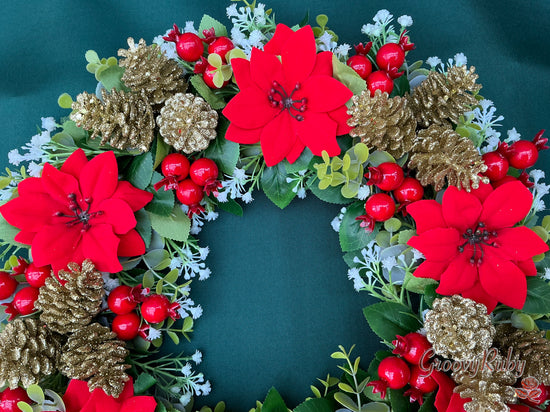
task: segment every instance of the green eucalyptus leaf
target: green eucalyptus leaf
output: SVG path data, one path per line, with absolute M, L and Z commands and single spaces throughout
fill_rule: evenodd
M 263 172 L 260 180 L 262 189 L 268 198 L 277 206 L 283 210 L 292 200 L 297 195 L 292 190 L 294 186 L 286 181 L 287 175 L 284 164 L 281 162 L 272 167 L 266 167 Z
M 437 286 L 438 282 L 433 279 L 429 278 L 420 278 L 415 276 L 409 272 L 406 272 L 405 277 L 403 283 L 403 287 L 407 290 L 411 292 L 419 294 L 423 294 L 427 286 L 432 285 Z
M 165 259 L 170 258 L 170 254 L 164 249 L 155 249 L 148 252 L 143 256 L 143 260 L 146 264 L 146 265 L 154 270 L 162 263 Z
M 364 315 L 372 330 L 382 339 L 388 342 L 394 340 L 396 335 L 404 336 L 408 333 L 417 331 L 422 325 L 417 316 L 406 306 L 402 304 L 394 302 L 381 302 L 365 307 L 363 310 Z
M 384 222 L 384 228 L 389 232 L 395 233 L 396 232 L 401 228 L 401 220 L 400 220 L 396 218 L 390 218 L 390 219 Z
M 224 82 L 224 78 L 222 73 L 220 70 L 216 70 L 214 75 L 213 77 L 213 81 L 214 85 L 218 88 L 220 88 L 222 87 Z
M 399 232 L 398 243 L 401 244 L 407 244 L 408 241 L 415 235 L 416 235 L 416 231 L 411 229 L 412 230 L 403 230 Z
M 316 197 L 325 202 L 335 204 L 345 204 L 350 203 L 350 199 L 348 199 L 342 196 L 340 188 L 330 186 L 330 181 L 323 183 L 323 187 L 321 189 L 321 185 L 322 179 L 318 184 L 316 183 L 317 177 L 313 176 L 307 181 L 307 186 Z
M 28 397 L 35 402 L 40 404 L 44 402 L 45 398 L 44 393 L 41 387 L 40 386 L 36 384 L 32 384 L 26 389 Z
M 360 412 L 391 412 L 391 410 L 389 406 L 385 403 L 381 402 L 371 402 L 361 406 Z
M 175 345 L 178 345 L 180 341 L 178 335 L 175 333 L 171 331 L 166 331 L 167 335 L 171 338 Z
M 151 343 L 152 343 L 154 347 L 159 348 L 162 346 L 163 341 L 162 336 L 158 338 L 153 340 Z
M 138 188 L 143 190 L 147 188 L 151 182 L 153 174 L 153 158 L 151 152 L 147 152 L 133 158 L 126 175 L 127 180 L 134 186 Z
M 350 199 L 355 198 L 355 197 L 358 193 L 360 185 L 357 181 L 351 181 L 341 187 L 341 193 L 343 197 Z
M 351 162 L 351 157 L 347 153 L 343 156 L 342 165 L 342 169 L 344 172 L 348 170 L 350 168 Z
M 189 316 L 184 319 L 182 327 L 182 333 L 189 332 L 191 332 L 194 324 L 194 321 L 191 316 L 190 318 Z
M 189 218 L 182 210 L 180 206 L 176 205 L 172 210 L 171 214 L 167 216 L 163 216 L 152 213 L 150 213 L 151 225 L 153 229 L 162 237 L 181 242 L 187 240 L 189 233 L 191 223 Z
M 62 93 L 58 98 L 58 105 L 62 108 L 67 109 L 71 109 L 72 107 L 73 100 L 71 96 L 67 93 Z
M 227 36 L 228 34 L 226 27 L 222 23 L 210 16 L 205 14 L 202 18 L 199 27 L 198 32 L 201 33 L 205 30 L 209 29 L 214 28 L 215 34 L 217 37 L 222 36 Z
M 353 150 L 358 162 L 362 164 L 366 162 L 369 156 L 369 150 L 367 146 L 363 143 L 357 143 L 353 148 Z
M 351 399 L 347 394 L 340 392 L 338 392 L 334 394 L 334 399 L 339 403 L 346 408 L 347 408 L 354 412 L 358 412 L 359 408 L 356 402 Z
M 88 50 L 87 52 L 86 50 L 85 57 L 86 61 L 90 63 L 100 63 L 100 60 L 98 54 L 93 50 Z
M 344 161 L 337 156 L 333 157 L 330 163 L 331 170 L 334 172 L 335 171 L 337 171 L 344 167 Z
M 325 177 L 320 179 L 318 185 L 318 189 L 322 191 L 325 191 L 327 188 L 332 187 L 331 184 L 332 180 L 332 176 L 327 176 Z
M 343 174 L 339 172 L 334 172 L 332 175 L 331 187 L 332 186 L 338 186 L 346 182 L 347 180 L 344 174 Z
M 216 53 L 212 53 L 208 55 L 208 63 L 216 68 L 221 68 L 221 67 L 223 64 L 221 57 L 217 54 Z
M 379 226 L 377 223 L 372 232 L 367 232 L 364 228 L 360 227 L 360 222 L 356 220 L 357 217 L 364 214 L 364 201 L 358 201 L 348 207 L 345 213 L 340 226 L 339 237 L 341 247 L 344 252 L 348 252 L 364 248 L 367 244 L 375 238 L 379 230 Z
M 122 81 L 122 77 L 124 73 L 124 68 L 117 65 L 115 66 L 102 66 L 106 68 L 100 72 L 97 72 L 97 80 L 101 82 L 108 91 L 111 91 L 113 88 L 119 91 L 121 90 L 128 91 L 128 88 L 124 85 Z

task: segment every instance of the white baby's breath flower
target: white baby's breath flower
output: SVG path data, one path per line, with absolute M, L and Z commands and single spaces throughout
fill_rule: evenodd
M 364 200 L 369 196 L 371 191 L 370 186 L 366 185 L 360 185 L 357 196 L 359 200 Z
M 148 329 L 147 340 L 152 341 L 156 339 L 161 337 L 161 332 L 158 330 L 152 327 L 151 327 Z
M 239 15 L 238 11 L 237 10 L 237 6 L 235 2 L 228 7 L 226 9 L 226 13 L 228 18 L 234 17 L 238 17 Z
M 195 307 L 190 307 L 189 310 L 191 313 L 193 319 L 197 319 L 201 317 L 203 313 L 203 310 L 200 304 Z
M 192 359 L 197 365 L 201 363 L 202 361 L 202 353 L 198 350 L 197 349 L 193 355 L 192 354 Z
M 507 131 L 507 136 L 509 137 L 505 140 L 508 142 L 514 142 L 520 140 L 521 137 L 520 132 L 519 134 L 514 126 L 513 128 Z
M 379 24 L 367 24 L 362 26 L 361 32 L 369 36 L 373 37 L 377 37 L 381 35 L 382 31 L 382 26 Z
M 31 177 L 40 177 L 42 173 L 43 166 L 38 164 L 33 161 L 31 161 L 27 169 L 28 173 Z
M 191 393 L 189 392 L 187 392 L 183 394 L 179 399 L 180 404 L 185 407 L 187 405 L 188 405 L 191 399 Z
M 43 129 L 50 133 L 55 130 L 58 126 L 54 118 L 52 117 L 41 117 L 41 123 L 42 121 L 41 128 Z
M 411 16 L 405 15 L 401 15 L 397 20 L 399 24 L 403 27 L 408 27 L 412 26 L 413 22 L 413 18 L 412 20 Z
M 376 14 L 373 19 L 376 22 L 380 24 L 385 24 L 389 22 L 393 17 L 393 16 L 389 11 L 385 9 L 380 9 Z
M 437 67 L 439 65 L 443 64 L 440 58 L 436 56 L 432 56 L 427 59 L 426 62 L 428 64 L 433 68 Z
M 249 191 L 242 196 L 242 200 L 247 204 L 251 203 L 254 199 L 253 200 L 252 193 Z
M 194 22 L 192 21 L 186 21 L 183 31 L 183 32 L 187 33 L 191 33 L 198 34 L 198 32 L 194 27 Z
M 192 366 L 191 364 L 187 362 L 182 368 L 180 372 L 181 372 L 182 375 L 186 376 L 190 376 L 192 372 Z
M 462 53 L 458 53 L 454 55 L 455 64 L 458 68 L 459 67 L 467 64 L 467 57 Z

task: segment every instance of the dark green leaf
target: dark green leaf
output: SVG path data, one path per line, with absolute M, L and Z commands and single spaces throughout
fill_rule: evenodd
M 157 405 L 155 409 L 155 412 L 167 412 L 166 406 L 161 402 L 157 402 Z
M 149 215 L 145 210 L 141 209 L 134 213 L 137 221 L 136 229 L 144 241 L 146 248 L 148 248 L 150 244 L 152 235 L 151 221 L 150 220 Z
M 432 392 L 431 394 L 424 399 L 423 405 L 419 408 L 418 412 L 435 412 L 436 410 L 434 403 L 435 402 L 436 392 Z
M 220 96 L 216 95 L 204 81 L 201 75 L 193 75 L 189 80 L 192 85 L 195 89 L 205 101 L 209 103 L 214 110 L 219 110 L 223 108 L 226 104 L 224 100 Z
M 294 410 L 294 412 L 332 412 L 331 404 L 327 399 L 321 398 L 314 398 L 306 401 L 297 406 Z
M 135 381 L 134 384 L 134 393 L 135 395 L 139 395 L 143 393 L 157 383 L 157 380 L 152 376 L 147 373 L 141 373 Z
M 73 138 L 68 133 L 64 132 L 61 132 L 54 135 L 51 140 L 54 142 L 64 146 L 77 148 L 77 146 Z
M 261 187 L 268 198 L 277 206 L 283 210 L 292 200 L 296 195 L 296 193 L 292 191 L 293 185 L 286 182 L 287 174 L 282 162 L 272 167 L 266 167 L 263 172 L 261 178 Z
M 153 158 L 151 152 L 147 152 L 135 157 L 129 167 L 126 178 L 131 183 L 136 187 L 143 190 L 148 187 L 151 181 L 153 174 Z
M 278 392 L 275 388 L 271 388 L 268 393 L 262 406 L 262 412 L 287 412 L 288 410 L 282 398 Z
M 300 21 L 299 26 L 302 27 L 306 26 L 308 24 L 309 20 L 309 9 L 306 13 L 306 14 L 302 20 Z
M 344 255 L 343 258 L 346 263 L 350 268 L 356 267 L 359 265 L 353 261 L 356 257 L 362 260 L 362 256 L 359 249 L 355 251 L 349 252 Z
M 404 96 L 406 92 L 407 93 L 410 92 L 410 85 L 406 75 L 403 75 L 398 78 L 394 80 L 394 88 L 390 96 L 390 97 L 399 96 Z
M 363 201 L 359 201 L 348 206 L 341 223 L 339 234 L 340 244 L 343 251 L 348 252 L 360 249 L 364 247 L 375 238 L 379 230 L 379 224 L 376 224 L 372 232 L 367 232 L 364 228 L 360 227 L 360 221 L 356 220 L 357 217 L 365 213 Z
M 75 142 L 86 139 L 88 135 L 87 131 L 82 128 L 78 127 L 75 122 L 71 120 L 66 120 L 62 125 L 63 132 L 64 132 L 68 134 L 72 137 Z
M 424 292 L 424 300 L 427 305 L 431 308 L 435 299 L 441 295 L 437 294 L 435 290 L 436 290 L 439 284 L 430 284 L 425 287 Z
M 219 121 L 216 140 L 212 141 L 204 153 L 204 156 L 213 160 L 214 160 L 220 170 L 224 173 L 232 175 L 239 159 L 239 144 L 228 140 L 225 137 L 225 133 L 229 124 L 229 123 L 223 116 Z
M 117 90 L 122 90 L 126 91 L 128 90 L 124 85 L 121 79 L 124 73 L 124 68 L 117 65 L 108 67 L 97 74 L 98 80 L 103 84 L 107 91 L 111 91 L 114 87 Z
M 164 158 L 169 154 L 170 150 L 170 146 L 164 142 L 163 138 L 159 135 L 156 140 L 156 144 L 155 157 L 154 162 L 153 169 L 156 169 L 161 163 Z
M 162 237 L 183 242 L 188 238 L 190 227 L 190 220 L 182 210 L 180 206 L 176 205 L 169 216 L 163 216 L 151 213 L 150 216 L 152 228 Z
M 335 204 L 347 204 L 351 202 L 351 199 L 346 198 L 342 196 L 341 192 L 341 188 L 338 186 L 334 187 L 330 186 L 325 189 L 319 189 L 318 184 L 318 180 L 317 176 L 313 176 L 308 180 L 307 185 L 311 191 L 316 197 L 325 202 Z
M 210 16 L 205 14 L 202 18 L 199 27 L 198 31 L 202 34 L 204 30 L 208 30 L 209 29 L 214 28 L 216 37 L 222 36 L 226 36 L 228 35 L 226 27 L 222 23 Z
M 218 207 L 222 210 L 226 211 L 233 214 L 237 216 L 243 216 L 243 210 L 240 204 L 233 199 L 228 199 L 228 201 L 226 202 L 218 202 Z
M 418 318 L 407 306 L 394 302 L 381 302 L 365 307 L 363 310 L 364 315 L 372 330 L 383 340 L 389 342 L 393 341 L 397 335 L 405 336 L 408 333 L 417 331 L 422 325 Z
M 414 404 L 410 402 L 409 397 L 404 396 L 405 389 L 393 390 L 395 389 L 388 389 L 388 394 L 391 406 L 392 411 L 406 412 L 415 410 L 414 408 Z
M 538 276 L 527 277 L 527 297 L 522 310 L 526 313 L 533 314 L 546 314 L 550 313 L 550 284 Z
M 291 164 L 285 159 L 283 162 L 287 173 L 295 173 L 308 168 L 310 162 L 313 157 L 313 155 L 309 148 L 306 147 L 299 157 L 295 162 Z
M 175 199 L 173 191 L 166 191 L 162 188 L 157 191 L 153 191 L 154 196 L 151 202 L 145 206 L 145 210 L 152 213 L 163 216 L 167 216 L 171 213 L 175 203 Z M 154 171 L 153 176 L 152 184 L 158 182 L 162 177 L 159 173 L 155 172 Z

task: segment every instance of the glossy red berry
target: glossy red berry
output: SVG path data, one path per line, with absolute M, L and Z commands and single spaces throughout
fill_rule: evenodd
M 162 186 L 166 190 L 172 190 L 177 189 L 178 182 L 186 178 L 189 174 L 190 162 L 185 155 L 178 153 L 173 153 L 166 156 L 161 163 L 161 172 L 165 177 L 154 185 L 154 189 L 158 191 Z
M 483 154 L 482 158 L 488 169 L 482 174 L 490 179 L 490 181 L 497 181 L 503 178 L 507 175 L 509 168 L 509 162 L 500 152 L 494 151 Z
M 387 191 L 391 191 L 402 185 L 404 178 L 404 173 L 402 167 L 393 162 L 385 162 L 376 167 L 369 167 L 365 176 L 368 180 L 366 185 L 373 185 L 373 184 L 382 190 Z
M 159 323 L 165 320 L 169 315 L 169 311 L 170 303 L 167 297 L 163 295 L 155 294 L 145 299 L 141 305 L 141 314 L 144 320 L 150 323 Z
M 511 145 L 509 149 L 509 153 L 508 160 L 511 166 L 517 169 L 525 169 L 533 166 L 536 162 L 538 158 L 538 151 L 536 145 L 532 142 L 525 140 L 518 140 Z
M 424 194 L 424 189 L 418 180 L 412 177 L 405 177 L 401 185 L 392 192 L 397 202 L 401 204 L 408 204 L 416 201 L 421 200 Z
M 136 308 L 137 303 L 132 294 L 132 287 L 125 285 L 120 285 L 113 289 L 110 293 L 108 297 L 107 302 L 109 309 L 114 313 L 118 315 L 128 314 Z
M 226 61 L 225 57 L 228 52 L 234 48 L 234 44 L 229 38 L 224 36 L 221 36 L 216 38 L 213 42 L 209 44 L 208 49 L 208 55 L 213 53 L 217 54 L 221 57 L 223 62 Z
M 38 267 L 32 261 L 25 272 L 25 277 L 30 286 L 38 288 L 44 286 L 47 278 L 51 277 L 51 271 L 52 269 L 50 265 Z
M 366 56 L 362 55 L 355 55 L 350 57 L 347 61 L 347 65 L 353 69 L 362 79 L 366 80 L 372 71 L 372 64 Z
M 178 35 L 176 45 L 176 51 L 179 57 L 183 60 L 189 62 L 194 62 L 200 59 L 204 52 L 204 47 L 201 39 L 196 34 L 192 33 L 183 33 Z
M 15 291 L 17 287 L 18 283 L 13 277 L 13 276 L 6 272 L 0 270 L 0 300 L 6 299 L 10 297 Z
M 412 387 L 416 389 L 425 394 L 433 392 L 438 386 L 436 380 L 430 375 L 425 376 L 427 372 L 422 370 L 419 366 L 415 365 L 411 368 L 410 378 L 409 382 Z
M 219 171 L 217 166 L 215 162 L 211 159 L 207 158 L 200 158 L 194 161 L 190 168 L 190 177 L 194 183 L 200 186 L 205 186 L 209 182 L 213 180 L 217 180 Z
M 178 188 L 176 192 L 176 196 L 181 203 L 188 206 L 196 205 L 200 203 L 204 196 L 203 189 L 202 187 L 194 182 L 190 179 L 186 179 L 179 183 Z
M 134 339 L 138 334 L 141 321 L 140 317 L 134 311 L 129 313 L 123 314 L 115 316 L 112 322 L 112 331 L 116 333 L 117 337 L 122 340 L 126 341 Z
M 8 386 L 1 394 L 0 397 L 0 411 L 5 412 L 20 412 L 21 410 L 17 405 L 18 402 L 26 402 L 30 404 L 33 402 L 29 397 L 24 389 L 19 387 L 11 390 Z
M 423 356 L 426 352 L 432 348 L 431 344 L 425 336 L 415 332 L 402 336 L 397 335 L 395 340 L 392 342 L 395 347 L 393 353 L 401 356 L 410 363 L 417 366 L 420 363 Z
M 371 217 L 374 221 L 381 222 L 385 221 L 389 219 L 394 215 L 396 207 L 395 208 L 395 203 L 392 198 L 388 195 L 384 193 L 377 193 L 369 197 L 366 202 L 365 207 L 366 214 Z
M 367 86 L 370 91 L 371 97 L 375 95 L 375 90 L 381 90 L 382 93 L 387 92 L 385 93 L 391 94 L 394 86 L 393 81 L 384 71 L 379 70 L 371 73 L 367 78 Z
M 378 370 L 379 378 L 387 383 L 388 387 L 392 389 L 402 389 L 409 381 L 411 376 L 409 367 L 403 359 L 397 357 L 392 356 L 384 358 L 379 365 Z
M 393 68 L 398 69 L 402 66 L 405 60 L 405 53 L 400 45 L 395 43 L 388 43 L 380 47 L 376 55 L 376 62 L 379 68 L 379 69 L 387 71 Z
M 22 289 L 17 292 L 13 298 L 12 305 L 21 316 L 29 315 L 35 311 L 34 305 L 38 297 L 39 293 L 39 289 L 31 286 Z

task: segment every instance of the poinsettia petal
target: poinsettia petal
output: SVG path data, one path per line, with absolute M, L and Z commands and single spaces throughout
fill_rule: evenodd
M 434 405 L 438 411 L 444 411 L 448 412 L 452 409 L 447 409 L 450 402 L 453 396 L 454 396 L 453 391 L 455 385 L 454 381 L 445 374 L 439 371 L 435 370 L 430 375 L 436 382 L 438 386 L 438 389 L 435 400 Z
M 135 187 L 130 183 L 126 181 L 119 181 L 117 187 L 117 188 L 111 198 L 114 199 L 120 199 L 128 204 L 132 211 L 138 211 L 149 203 L 153 198 L 153 193 L 143 190 L 139 189 Z
M 296 136 L 292 124 L 297 122 L 285 112 L 283 112 L 263 128 L 261 136 L 261 146 L 266 165 L 270 167 L 275 165 L 281 161 L 289 154 L 293 147 L 296 140 Z
M 478 278 L 477 266 L 476 266 L 470 262 L 470 257 L 465 253 L 459 253 L 450 263 L 445 271 L 441 276 L 440 284 L 436 290 L 437 293 L 444 295 L 451 295 L 458 294 L 469 289 L 474 285 Z
M 461 294 L 464 298 L 468 298 L 484 305 L 487 307 L 487 313 L 491 313 L 497 305 L 498 301 L 497 299 L 487 293 L 481 285 L 480 282 L 476 282 L 473 287 L 466 291 Z
M 259 142 L 262 130 L 262 128 L 250 129 L 244 129 L 239 127 L 232 123 L 230 123 L 226 132 L 225 137 L 226 139 L 237 143 L 246 144 L 254 144 Z
M 450 186 L 445 192 L 443 196 L 442 207 L 443 218 L 449 227 L 455 227 L 460 233 L 464 233 L 468 228 L 475 229 L 482 209 L 481 203 L 477 197 L 464 190 L 460 190 L 454 186 Z
M 137 222 L 133 212 L 129 205 L 125 202 L 119 199 L 106 199 L 97 205 L 93 205 L 94 207 L 89 211 L 92 213 L 99 213 L 98 215 L 91 218 L 91 222 L 93 225 L 102 224 L 108 224 L 112 226 L 115 234 L 125 234 L 136 226 Z
M 78 179 L 83 168 L 88 162 L 87 158 L 84 151 L 79 148 L 72 153 L 65 161 L 60 170 L 65 173 L 69 174 Z
M 79 226 L 69 226 L 62 224 L 53 224 L 55 225 L 43 226 L 33 239 L 32 250 L 33 260 L 37 266 L 44 266 L 50 264 L 54 261 L 64 261 L 65 265 L 73 260 L 74 253 L 82 237 L 82 233 Z
M 17 187 L 17 191 L 20 197 L 29 196 L 33 196 L 36 194 L 45 194 L 48 192 L 43 188 L 42 178 L 33 177 L 29 177 L 20 182 Z
M 287 161 L 292 164 L 293 163 L 299 158 L 305 147 L 305 145 L 300 141 L 302 140 L 297 139 L 294 145 L 291 150 L 286 157 Z
M 344 105 L 354 94 L 343 84 L 334 78 L 327 76 L 311 76 L 303 83 L 302 88 L 295 93 L 296 99 L 299 100 L 304 97 L 307 99 L 307 111 L 320 112 L 329 112 L 337 109 Z
M 457 230 L 453 228 L 434 228 L 410 239 L 407 244 L 420 251 L 424 255 L 427 260 L 434 261 L 448 261 L 453 258 L 458 254 L 458 247 L 461 243 L 461 237 Z
M 463 412 L 465 411 L 464 406 L 466 403 L 471 402 L 472 398 L 461 398 L 461 396 L 457 393 L 453 393 L 451 397 L 450 398 L 448 406 L 445 409 L 441 409 L 437 408 L 437 412 Z M 437 399 L 437 394 L 436 397 Z
M 500 259 L 490 252 L 490 248 L 486 248 L 482 263 L 479 267 L 479 274 L 480 282 L 485 292 L 504 304 L 513 308 L 520 309 L 524 306 L 527 293 L 527 285 L 525 275 L 515 264 L 507 260 Z
M 18 234 L 14 236 L 14 240 L 20 243 L 24 244 L 31 245 L 37 232 L 33 232 L 21 230 Z
M 100 388 L 98 388 L 93 391 L 87 404 L 83 407 L 81 412 L 120 412 L 120 408 L 121 406 L 117 399 L 111 396 L 109 396 Z
M 111 197 L 115 191 L 118 185 L 118 167 L 114 153 L 111 150 L 100 154 L 89 161 L 83 168 L 80 175 L 80 186 L 83 198 L 91 198 L 92 202 L 96 203 Z
M 486 199 L 493 191 L 494 190 L 491 184 L 490 183 L 486 183 L 480 182 L 478 188 L 476 189 L 472 189 L 470 193 L 474 195 L 483 203 Z
M 241 91 L 229 102 L 223 110 L 223 114 L 234 124 L 240 128 L 247 129 L 256 129 L 264 126 L 280 113 L 280 110 L 272 107 L 268 101 L 267 94 L 263 92 L 255 86 Z
M 512 261 L 529 259 L 536 255 L 544 253 L 548 250 L 548 245 L 532 230 L 524 226 L 518 226 L 520 227 L 509 228 L 505 228 L 498 231 L 498 235 L 494 241 L 496 248 L 493 248 L 493 251 L 498 254 L 501 258 Z
M 428 230 L 440 227 L 442 228 L 447 227 L 446 223 L 443 217 L 442 206 L 434 200 L 419 200 L 421 201 L 413 202 L 406 207 L 406 211 L 414 218 L 416 225 L 416 230 L 419 235 L 427 231 Z
M 281 54 L 283 46 L 289 38 L 295 32 L 291 28 L 283 24 L 277 24 L 274 34 L 272 38 L 269 42 L 265 44 L 264 49 L 266 52 L 277 55 Z
M 315 65 L 311 73 L 312 76 L 317 75 L 324 75 L 332 77 L 333 75 L 333 53 L 329 51 L 325 51 L 317 54 Z
M 113 232 L 112 226 L 107 224 L 93 224 L 84 234 L 82 240 L 82 250 L 85 258 L 92 260 L 95 265 L 97 270 L 111 273 L 115 273 L 122 270 L 122 266 L 119 261 L 117 255 L 118 246 L 120 242 L 119 238 Z
M 74 379 L 70 379 L 66 392 L 63 396 L 63 401 L 65 405 L 67 412 L 80 412 L 91 396 L 91 394 L 88 388 L 87 382 L 80 380 Z
M 280 59 L 274 55 L 255 48 L 251 51 L 250 66 L 250 71 L 252 80 L 261 93 L 267 104 L 268 102 L 268 92 L 273 86 L 273 82 L 276 81 L 282 85 L 284 85 L 285 81 L 283 73 L 283 68 Z
M 81 193 L 77 179 L 70 174 L 64 173 L 49 164 L 45 164 L 42 173 L 42 180 L 43 188 L 54 201 L 68 206 L 69 202 L 68 197 L 71 194 L 75 194 L 77 199 L 80 199 Z
M 0 207 L 0 212 L 6 221 L 13 226 L 26 231 L 37 232 L 45 225 L 53 224 L 55 220 L 62 219 L 53 215 L 59 210 L 59 203 L 55 202 L 49 195 L 43 194 L 37 194 L 32 197 L 23 196 L 13 199 L 4 205 Z M 61 211 L 68 213 L 70 212 L 67 208 Z
M 439 281 L 443 272 L 446 270 L 449 264 L 449 261 L 432 261 L 426 260 L 417 267 L 413 274 L 415 277 L 426 278 L 430 278 Z
M 120 410 L 120 412 L 154 412 L 157 404 L 153 396 L 136 396 L 124 401 Z
M 344 135 L 349 133 L 353 128 L 347 124 L 348 118 L 349 120 L 351 116 L 347 113 L 348 108 L 344 105 L 339 108 L 335 110 L 329 112 L 328 115 L 337 123 L 337 127 L 336 134 L 338 136 Z
M 336 132 L 337 124 L 325 113 L 319 113 L 308 111 L 304 114 L 304 120 L 299 122 L 297 121 L 293 123 L 299 138 L 312 152 L 315 156 L 321 156 L 323 150 L 327 151 L 330 156 L 335 156 L 339 154 L 341 150 L 336 139 Z
M 524 259 L 526 260 L 516 261 L 514 262 L 526 276 L 536 276 L 537 274 L 537 269 L 533 259 Z
M 145 253 L 145 244 L 142 238 L 136 230 L 132 229 L 127 233 L 123 235 L 119 235 L 120 242 L 118 248 L 117 255 L 123 257 L 130 257 L 137 256 L 141 255 Z
M 251 75 L 250 70 L 250 63 L 247 59 L 241 58 L 231 59 L 231 67 L 237 84 L 240 90 L 242 90 L 252 86 L 253 84 Z
M 512 227 L 526 216 L 529 212 L 533 201 L 533 197 L 530 191 L 519 181 L 514 181 L 502 185 L 495 189 L 486 199 L 483 204 L 483 210 L 480 217 L 480 221 L 484 223 L 491 230 L 507 227 Z

